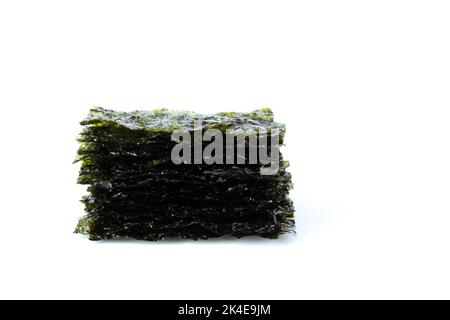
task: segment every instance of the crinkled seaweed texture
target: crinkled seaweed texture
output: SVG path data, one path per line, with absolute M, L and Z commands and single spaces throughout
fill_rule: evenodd
M 280 156 L 280 169 L 275 176 L 260 175 L 261 164 L 224 165 L 190 164 L 174 165 L 170 157 L 171 151 L 176 143 L 170 139 L 174 129 L 185 129 L 192 132 L 194 120 L 202 120 L 204 129 L 215 128 L 224 132 L 228 129 L 250 131 L 279 129 L 281 144 L 286 130 L 284 125 L 274 122 L 272 110 L 266 108 L 247 113 L 230 112 L 207 115 L 161 109 L 149 111 L 119 112 L 95 107 L 81 123 L 83 129 L 78 139 L 80 143 L 77 158 L 81 165 L 78 183 L 88 185 L 88 194 L 81 200 L 85 205 L 86 215 L 79 220 L 76 232 L 88 235 L 91 240 L 118 238 L 131 238 L 154 241 L 169 238 L 206 239 L 213 237 L 230 236 L 234 237 L 253 236 L 276 238 L 283 233 L 294 231 L 294 209 L 288 194 L 292 186 L 290 173 L 286 169 L 289 163 Z

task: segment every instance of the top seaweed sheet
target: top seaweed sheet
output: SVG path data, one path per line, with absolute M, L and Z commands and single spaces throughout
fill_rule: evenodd
M 226 236 L 239 237 L 253 235 L 272 238 L 294 230 L 293 209 L 292 203 L 288 196 L 289 190 L 292 186 L 290 173 L 285 170 L 289 164 L 280 157 L 280 170 L 275 176 L 261 176 L 258 171 L 259 165 L 175 165 L 170 160 L 170 152 L 175 143 L 170 138 L 174 129 L 192 130 L 194 120 L 202 120 L 204 129 L 235 130 L 279 130 L 281 144 L 285 131 L 285 125 L 273 122 L 273 114 L 269 108 L 246 113 L 236 113 L 232 112 L 207 115 L 161 109 L 149 111 L 119 112 L 95 107 L 81 123 L 84 127 L 79 139 L 81 143 L 77 158 L 82 162 L 79 179 L 79 183 L 90 185 L 89 194 L 82 199 L 86 207 L 86 215 L 80 219 L 76 232 L 88 234 L 91 240 L 128 237 L 145 240 L 158 240 L 166 238 L 188 238 L 193 239 Z
M 119 112 L 98 107 L 91 109 L 87 118 L 80 123 L 83 125 L 118 125 L 133 130 L 139 130 L 146 129 L 150 131 L 165 132 L 171 132 L 176 129 L 191 129 L 192 125 L 195 120 L 202 120 L 206 129 L 210 128 L 239 130 L 240 129 L 245 131 L 256 130 L 263 128 L 268 130 L 277 129 L 284 132 L 285 125 L 274 122 L 273 117 L 273 112 L 268 108 L 261 109 L 247 113 L 225 112 L 209 115 L 202 115 L 187 111 L 171 111 L 167 109 L 159 109 L 147 111 Z

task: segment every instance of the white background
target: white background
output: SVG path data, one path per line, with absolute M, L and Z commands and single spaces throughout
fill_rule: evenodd
M 209 1 L 97 1 L 40 1 L 0 0 L 0 105 L 1 109 L 0 298 L 157 298 L 162 299 L 239 298 L 450 298 L 450 146 L 450 3 L 446 1 L 251 1 L 245 0 Z M 278 121 L 287 123 L 288 133 L 285 153 L 292 165 L 295 188 L 291 194 L 296 206 L 297 235 L 278 240 L 194 241 L 170 241 L 155 243 L 132 241 L 92 242 L 72 232 L 84 209 L 79 201 L 85 190 L 76 184 L 78 165 L 73 165 L 80 122 L 93 105 L 121 110 L 169 108 L 209 112 L 236 110 L 247 111 L 266 106 L 272 107 Z

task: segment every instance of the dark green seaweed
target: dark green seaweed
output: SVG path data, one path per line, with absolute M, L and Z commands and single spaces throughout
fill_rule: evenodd
M 291 176 L 287 169 L 289 163 L 280 156 L 280 169 L 276 175 L 260 175 L 261 163 L 233 165 L 221 164 L 192 164 L 174 165 L 170 157 L 171 151 L 176 143 L 170 139 L 174 129 L 192 130 L 194 120 L 202 119 L 204 129 L 215 128 L 224 132 L 228 129 L 257 130 L 263 128 L 267 130 L 276 129 L 280 131 L 280 143 L 284 139 L 285 125 L 274 122 L 271 109 L 262 109 L 247 113 L 220 113 L 212 115 L 202 115 L 189 112 L 179 112 L 162 109 L 150 111 L 118 112 L 95 107 L 81 123 L 83 128 L 78 140 L 80 144 L 76 161 L 82 163 L 77 183 L 88 185 L 88 194 L 82 199 L 86 213 L 79 221 L 75 232 L 88 235 L 91 240 L 119 238 L 132 238 L 152 241 L 170 238 L 203 239 L 226 236 L 240 237 L 253 236 L 276 238 L 283 233 L 294 232 L 294 207 L 288 195 L 292 187 Z

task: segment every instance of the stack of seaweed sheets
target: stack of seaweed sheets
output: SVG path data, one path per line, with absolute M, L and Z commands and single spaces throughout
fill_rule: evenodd
M 225 134 L 229 130 L 259 131 L 266 130 L 270 142 L 272 129 L 278 130 L 280 145 L 284 141 L 285 125 L 274 122 L 271 109 L 262 109 L 247 113 L 220 113 L 212 115 L 202 115 L 190 112 L 171 111 L 164 109 L 149 111 L 119 112 L 96 107 L 92 109 L 86 119 L 81 122 L 82 132 L 78 138 L 80 145 L 76 161 L 81 163 L 78 183 L 88 185 L 88 194 L 82 199 L 86 213 L 79 221 L 75 232 L 88 235 L 91 240 L 119 238 L 131 238 L 152 241 L 171 238 L 202 239 L 225 236 L 230 237 L 258 236 L 277 239 L 283 233 L 294 232 L 294 209 L 288 194 L 292 186 L 290 173 L 286 169 L 289 163 L 280 155 L 277 159 L 278 170 L 273 174 L 261 174 L 261 168 L 267 166 L 258 159 L 256 163 L 249 161 L 250 140 L 244 140 L 246 154 L 244 163 L 228 164 L 224 161 L 211 164 L 198 163 L 194 160 L 179 164 L 174 163 L 172 155 L 175 146 L 181 142 L 173 138 L 173 131 L 185 130 L 194 137 L 195 131 L 194 121 L 202 121 L 201 133 L 209 129 L 215 129 Z M 201 147 L 206 147 L 210 142 L 203 141 Z M 239 155 L 235 148 L 234 156 Z

